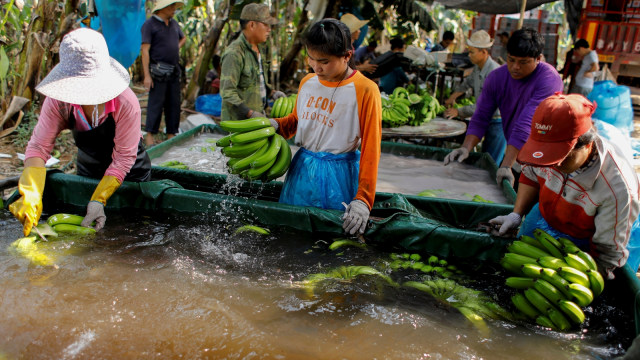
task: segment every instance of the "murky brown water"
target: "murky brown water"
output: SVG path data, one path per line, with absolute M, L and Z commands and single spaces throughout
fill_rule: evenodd
M 441 161 L 394 155 L 382 153 L 380 159 L 376 192 L 384 192 L 417 195 L 425 190 L 435 190 L 436 197 L 471 201 L 474 195 L 479 195 L 486 200 L 505 204 L 509 202 L 488 171 L 466 164 L 454 163 L 445 167 Z M 152 160 L 154 166 L 170 160 L 177 160 L 187 165 L 192 170 L 214 173 L 226 174 L 225 164 L 228 159 L 216 148 L 214 142 L 222 135 L 209 133 L 204 133 L 196 136 L 179 145 L 172 146 L 170 151 L 166 152 L 161 156 Z M 293 154 L 297 151 L 298 147 L 292 146 Z M 284 176 L 278 180 L 284 181 Z
M 20 224 L 5 210 L 0 210 L 0 359 L 428 359 L 572 359 L 609 358 L 623 351 L 620 342 L 629 340 L 631 330 L 619 327 L 615 322 L 624 316 L 611 309 L 607 315 L 591 315 L 606 322 L 588 331 L 559 334 L 525 324 L 515 324 L 500 320 L 488 320 L 489 333 L 479 332 L 456 310 L 443 306 L 425 294 L 411 289 L 386 287 L 380 293 L 365 280 L 345 284 L 310 297 L 298 286 L 305 276 L 343 265 L 377 265 L 389 255 L 372 249 L 343 248 L 336 252 L 326 249 L 331 240 L 274 228 L 275 234 L 264 236 L 250 234 L 232 235 L 237 225 L 220 223 L 217 216 L 206 218 L 155 219 L 110 215 L 105 229 L 92 239 L 49 242 L 49 255 L 58 254 L 57 268 L 32 265 L 29 261 L 8 251 L 8 246 L 22 234 Z M 503 280 L 490 268 L 490 274 L 476 275 L 470 286 L 497 286 Z M 493 288 L 486 291 L 505 307 L 503 292 Z M 468 273 L 483 274 L 484 270 L 474 269 Z

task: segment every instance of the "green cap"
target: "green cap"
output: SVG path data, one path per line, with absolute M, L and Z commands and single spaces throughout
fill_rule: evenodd
M 247 5 L 243 8 L 240 16 L 240 20 L 253 21 L 260 22 L 271 25 L 274 25 L 278 23 L 278 20 L 271 16 L 268 6 L 265 4 L 260 4 L 252 3 Z

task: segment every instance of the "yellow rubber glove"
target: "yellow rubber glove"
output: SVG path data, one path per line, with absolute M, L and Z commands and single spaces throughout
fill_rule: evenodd
M 33 226 L 37 224 L 42 212 L 42 196 L 44 188 L 46 176 L 46 169 L 43 167 L 25 167 L 21 175 L 18 186 L 19 192 L 22 196 L 8 207 L 11 212 L 23 225 L 23 231 L 25 236 L 29 235 Z
M 108 200 L 121 184 L 121 183 L 115 176 L 104 176 L 96 188 L 87 207 L 87 212 L 81 224 L 83 226 L 90 227 L 95 220 L 96 225 L 93 227 L 98 231 L 103 228 L 106 221 L 106 217 L 104 211 L 104 207 Z
M 114 192 L 118 189 L 121 184 L 120 180 L 113 176 L 104 176 L 99 183 L 94 192 L 91 198 L 91 201 L 96 201 L 101 203 L 105 205 Z

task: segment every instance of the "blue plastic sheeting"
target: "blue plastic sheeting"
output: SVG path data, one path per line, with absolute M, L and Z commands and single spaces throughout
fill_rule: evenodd
M 132 65 L 140 53 L 141 39 L 141 29 L 142 25 L 146 19 L 145 4 L 144 0 L 96 0 L 95 3 L 101 23 L 102 31 L 108 45 L 110 56 L 116 59 L 123 67 L 128 68 Z
M 199 112 L 214 116 L 221 116 L 221 104 L 222 100 L 220 94 L 206 94 L 197 97 L 195 104 L 195 110 Z
M 594 84 L 594 87 L 587 97 L 591 101 L 597 103 L 597 107 L 592 117 L 606 122 L 611 124 L 630 135 L 634 131 L 633 118 L 633 111 L 629 88 L 625 86 L 618 86 L 612 81 L 599 81 Z

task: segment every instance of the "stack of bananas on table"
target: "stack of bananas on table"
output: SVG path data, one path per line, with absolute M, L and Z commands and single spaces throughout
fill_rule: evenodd
M 398 127 L 406 124 L 409 122 L 412 115 L 410 109 L 411 103 L 409 99 L 409 94 L 406 89 L 399 87 L 394 90 L 393 94 L 389 95 L 388 99 L 382 98 L 382 123 L 383 127 Z M 412 94 L 418 96 L 417 94 Z
M 508 251 L 501 260 L 501 266 L 518 276 L 506 278 L 506 286 L 524 291 L 512 296 L 512 301 L 516 308 L 539 325 L 561 331 L 570 329 L 573 324 L 579 325 L 585 321 L 585 315 L 581 308 L 588 306 L 604 289 L 604 280 L 599 272 L 595 261 L 589 254 L 579 249 L 571 240 L 561 237 L 557 239 L 540 229 L 535 229 L 533 237 L 523 236 L 509 245 Z
M 293 94 L 287 97 L 282 97 L 275 100 L 273 106 L 271 110 L 271 117 L 276 118 L 284 117 L 288 115 L 292 112 L 296 102 L 297 94 Z
M 422 94 L 410 93 L 404 88 L 398 86 L 388 98 L 389 99 L 382 98 L 382 119 L 383 127 L 396 127 L 404 125 L 419 126 L 428 122 L 444 111 L 444 106 L 441 106 L 436 98 L 431 96 L 426 92 Z
M 222 128 L 231 133 L 215 142 L 217 146 L 222 148 L 222 153 L 229 158 L 227 165 L 231 174 L 237 174 L 245 180 L 256 180 L 269 181 L 277 178 L 286 173 L 291 161 L 291 150 L 285 139 L 276 133 L 275 129 L 267 118 L 251 118 L 253 119 L 223 121 L 219 124 Z

